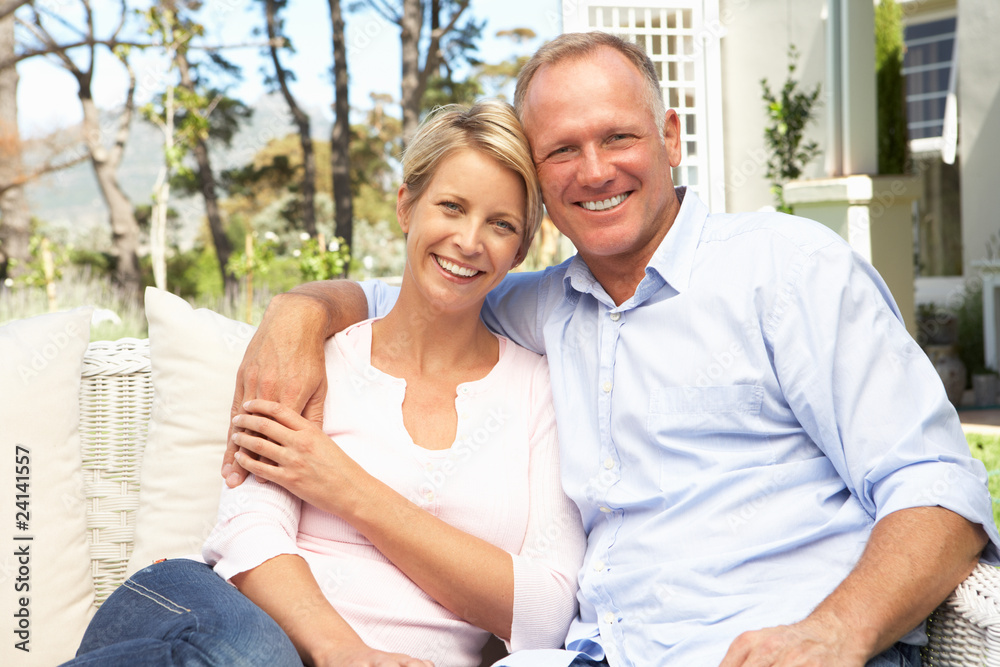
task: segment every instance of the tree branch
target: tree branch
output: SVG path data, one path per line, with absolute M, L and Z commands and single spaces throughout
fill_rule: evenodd
M 130 125 L 134 109 L 134 95 L 136 87 L 136 76 L 127 58 L 121 57 L 120 59 L 127 71 L 129 78 L 129 86 L 122 115 L 119 119 L 118 129 L 113 147 L 110 153 L 108 160 L 114 170 L 117 170 L 123 155 L 130 131 Z
M 386 20 L 397 25 L 400 25 L 402 20 L 402 15 L 398 12 L 394 11 L 392 7 L 384 0 L 365 0 L 365 3 Z
M 0 183 L 0 195 L 13 188 L 25 185 L 47 174 L 66 169 L 81 163 L 89 159 L 89 155 L 85 150 L 78 155 L 63 162 L 55 163 L 53 159 L 48 160 L 39 167 L 26 174 L 22 174 L 9 183 Z
M 0 0 L 0 19 L 4 18 L 15 11 L 20 7 L 32 1 L 30 0 Z
M 430 40 L 425 56 L 425 62 L 419 73 L 419 88 L 421 92 L 425 90 L 430 77 L 443 60 L 440 50 L 442 38 L 452 30 L 453 30 L 461 16 L 469 5 L 469 0 L 464 0 L 450 18 L 449 22 L 444 27 L 439 27 L 431 31 Z
M 64 67 L 76 76 L 78 73 L 82 74 L 73 62 L 59 45 L 54 40 L 41 24 L 37 11 L 34 15 L 34 23 L 29 23 L 20 19 L 15 16 L 15 22 L 28 30 L 44 45 L 48 53 L 55 55 L 62 61 Z

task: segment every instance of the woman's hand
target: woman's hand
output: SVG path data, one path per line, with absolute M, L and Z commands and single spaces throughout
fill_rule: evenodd
M 343 517 L 350 503 L 362 497 L 364 481 L 373 479 L 357 463 L 343 452 L 316 424 L 279 403 L 258 399 L 243 404 L 247 414 L 235 415 L 233 425 L 243 431 L 232 434 L 233 445 L 257 455 L 258 460 L 242 451 L 237 454 L 237 460 L 242 467 L 259 478 L 276 483 L 303 500 L 323 510 Z
M 315 667 L 434 667 L 434 662 L 415 658 L 399 653 L 389 653 L 377 650 L 362 644 L 341 647 L 314 661 Z

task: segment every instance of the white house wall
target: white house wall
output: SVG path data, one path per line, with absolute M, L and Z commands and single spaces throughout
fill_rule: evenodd
M 821 100 L 829 93 L 829 87 L 826 83 L 826 40 L 824 16 L 826 0 L 720 0 L 719 20 L 724 36 L 721 41 L 723 117 L 726 182 L 726 206 L 729 211 L 755 210 L 775 204 L 765 175 L 764 128 L 767 122 L 760 80 L 766 77 L 772 90 L 779 92 L 787 77 L 787 53 L 789 44 L 794 44 L 800 54 L 796 75 L 803 88 L 813 88 L 818 82 L 823 85 Z M 807 129 L 806 140 L 816 140 L 822 147 L 826 142 L 827 104 L 823 103 L 816 111 L 816 121 Z M 824 159 L 821 155 L 807 167 L 803 178 L 820 178 L 826 176 Z
M 991 234 L 1000 234 L 1000 3 L 995 0 L 958 0 L 957 38 L 959 45 L 958 85 L 960 125 L 959 130 L 959 151 L 961 166 L 963 252 L 966 276 L 974 275 L 969 262 L 986 258 L 986 244 Z

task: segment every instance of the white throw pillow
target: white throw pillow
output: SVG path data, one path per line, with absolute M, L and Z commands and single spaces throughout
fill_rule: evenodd
M 95 594 L 91 575 L 80 452 L 79 423 L 79 390 L 83 359 L 89 340 L 92 308 L 83 308 L 39 316 L 0 325 L 0 518 L 0 626 L 4 629 L 0 646 L 0 664 L 26 667 L 55 665 L 73 657 L 92 614 Z
M 129 575 L 159 559 L 199 555 L 202 545 L 215 523 L 220 494 L 224 483 L 220 473 L 238 367 L 255 328 L 206 309 L 193 309 L 184 299 L 165 291 L 150 287 L 145 292 L 145 309 L 149 327 L 150 356 L 154 398 L 148 438 L 143 458 L 134 548 L 127 570 Z

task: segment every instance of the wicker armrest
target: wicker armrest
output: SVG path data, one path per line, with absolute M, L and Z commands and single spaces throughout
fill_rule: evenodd
M 135 524 L 134 514 L 138 504 L 139 476 L 153 394 L 151 378 L 148 340 L 123 338 L 116 341 L 91 342 L 84 359 L 80 395 L 80 430 L 84 493 L 87 505 L 87 525 L 97 606 L 122 582 L 132 547 Z
M 980 563 L 973 572 L 927 620 L 928 644 L 922 652 L 923 664 L 927 667 L 978 667 L 984 665 L 1000 667 L 1000 569 Z

